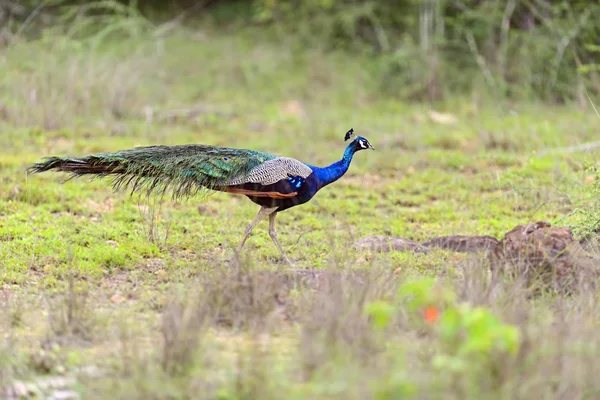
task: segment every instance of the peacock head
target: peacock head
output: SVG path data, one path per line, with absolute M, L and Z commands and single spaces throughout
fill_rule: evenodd
M 349 144 L 351 145 L 355 153 L 357 151 L 369 149 L 375 150 L 373 146 L 371 145 L 367 139 L 361 136 L 354 136 L 354 132 L 352 128 L 346 133 L 345 137 L 345 141 L 349 140 L 350 138 L 355 137 L 355 139 Z

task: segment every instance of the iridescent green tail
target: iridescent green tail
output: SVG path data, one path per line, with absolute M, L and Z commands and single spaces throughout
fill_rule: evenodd
M 115 191 L 131 187 L 131 193 L 138 192 L 149 194 L 156 193 L 162 195 L 170 189 L 173 193 L 173 198 L 189 197 L 204 189 L 218 190 L 227 186 L 230 181 L 246 174 L 253 168 L 265 161 L 276 157 L 271 154 L 250 150 L 204 145 L 184 145 L 180 146 L 153 146 L 141 147 L 110 153 L 95 154 L 82 157 L 50 157 L 39 163 L 34 164 L 27 170 L 31 173 L 38 173 L 52 170 L 69 173 L 72 178 L 87 175 L 100 178 L 112 177 Z

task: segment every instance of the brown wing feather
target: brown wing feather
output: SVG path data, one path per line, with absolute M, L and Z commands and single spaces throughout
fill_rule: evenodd
M 278 192 L 273 191 L 267 192 L 257 191 L 248 189 L 236 188 L 223 188 L 222 191 L 235 194 L 240 194 L 252 196 L 257 197 L 268 197 L 272 198 L 279 199 L 291 198 L 296 196 L 299 194 L 296 192 L 288 193 L 286 194 Z

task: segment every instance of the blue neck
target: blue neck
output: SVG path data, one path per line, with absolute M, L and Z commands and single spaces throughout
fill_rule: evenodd
M 347 147 L 344 153 L 343 158 L 327 167 L 322 168 L 318 167 L 312 167 L 315 175 L 318 179 L 318 185 L 317 190 L 339 179 L 345 174 L 349 167 L 356 150 L 352 142 Z

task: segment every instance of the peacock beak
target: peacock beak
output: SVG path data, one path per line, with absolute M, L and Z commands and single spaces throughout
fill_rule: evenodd
M 369 147 L 370 149 L 375 150 L 375 149 L 369 142 Z

